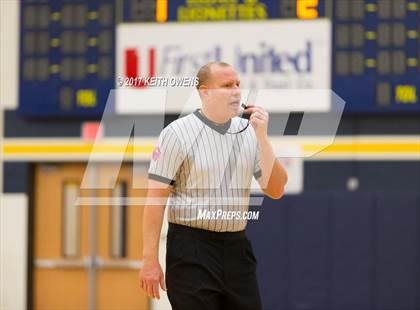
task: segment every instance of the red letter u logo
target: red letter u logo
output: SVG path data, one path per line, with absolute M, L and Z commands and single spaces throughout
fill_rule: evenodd
M 141 75 L 139 72 L 141 68 L 139 64 L 141 59 L 138 55 L 137 49 L 126 49 L 125 54 L 126 63 L 125 64 L 125 69 L 126 77 L 131 78 L 135 78 L 140 77 L 144 78 L 148 76 L 144 75 Z M 148 52 L 149 62 L 148 60 L 149 66 L 149 73 L 148 77 L 155 77 L 155 48 L 149 48 Z M 142 88 L 146 87 L 144 83 L 143 78 L 140 83 L 134 83 L 132 87 Z

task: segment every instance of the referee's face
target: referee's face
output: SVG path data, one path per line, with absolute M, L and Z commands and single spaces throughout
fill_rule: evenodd
M 241 94 L 239 86 L 240 86 L 240 82 L 238 76 L 233 67 L 214 66 L 211 70 L 212 75 L 209 87 L 210 88 L 208 98 L 209 107 L 222 118 L 229 119 L 238 115 L 240 110 L 240 104 Z

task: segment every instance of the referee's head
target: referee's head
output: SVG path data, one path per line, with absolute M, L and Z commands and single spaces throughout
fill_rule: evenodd
M 202 103 L 202 109 L 208 112 L 221 122 L 229 121 L 227 120 L 238 115 L 240 110 L 240 103 L 241 95 L 239 85 L 240 87 L 240 81 L 236 72 L 232 66 L 224 62 L 215 61 L 208 63 L 200 68 L 197 74 L 198 82 L 197 88 L 199 92 Z

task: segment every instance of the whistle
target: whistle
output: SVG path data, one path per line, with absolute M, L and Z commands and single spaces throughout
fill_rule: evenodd
M 241 106 L 244 110 L 244 112 L 243 111 L 240 117 L 241 117 L 241 118 L 249 120 L 251 113 L 243 113 L 248 109 L 248 108 L 246 104 L 242 103 L 241 102 Z

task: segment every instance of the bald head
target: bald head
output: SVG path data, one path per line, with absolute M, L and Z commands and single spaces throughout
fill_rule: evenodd
M 200 68 L 197 74 L 198 82 L 197 89 L 199 89 L 201 85 L 204 85 L 208 84 L 212 77 L 212 68 L 214 68 L 214 66 L 225 67 L 231 67 L 231 65 L 227 63 L 218 61 L 214 61 L 208 63 Z

